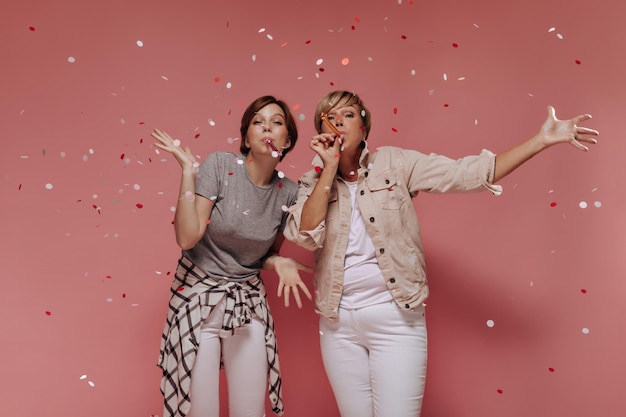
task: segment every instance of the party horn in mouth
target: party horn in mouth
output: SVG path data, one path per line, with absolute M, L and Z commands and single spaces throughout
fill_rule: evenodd
M 330 121 L 327 117 L 326 113 L 321 113 L 320 117 L 321 119 L 330 129 L 336 136 L 339 136 L 343 133 L 339 131 L 334 124 L 330 122 Z

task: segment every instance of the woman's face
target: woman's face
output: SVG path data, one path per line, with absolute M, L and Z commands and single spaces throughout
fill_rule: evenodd
M 353 152 L 360 149 L 360 142 L 365 139 L 365 131 L 363 125 L 363 120 L 360 114 L 360 110 L 354 105 L 350 105 L 346 106 L 340 103 L 330 110 L 327 115 L 328 120 L 343 134 L 343 152 Z M 331 129 L 322 122 L 322 133 L 331 133 Z
M 251 152 L 257 157 L 267 155 L 278 157 L 278 153 L 290 146 L 290 141 L 287 128 L 285 115 L 281 107 L 273 103 L 267 105 L 256 112 L 248 127 L 245 142 L 246 146 L 250 148 Z

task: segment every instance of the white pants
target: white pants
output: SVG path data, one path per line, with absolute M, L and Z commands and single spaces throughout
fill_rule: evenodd
M 224 298 L 213 310 L 202 325 L 200 343 L 191 376 L 191 409 L 187 417 L 219 417 L 219 377 L 221 356 L 223 355 L 225 373 L 228 387 L 229 407 L 229 417 L 265 417 L 266 389 L 268 370 L 264 328 L 263 324 L 255 315 L 250 323 L 236 329 L 234 335 L 221 339 L 219 335 L 223 320 L 225 305 Z
M 320 317 L 320 337 L 323 362 L 342 417 L 419 417 L 421 409 L 426 375 L 427 351 L 427 337 L 424 306 L 412 312 L 401 310 L 394 301 L 354 310 L 340 309 L 338 323 L 333 323 L 324 317 Z

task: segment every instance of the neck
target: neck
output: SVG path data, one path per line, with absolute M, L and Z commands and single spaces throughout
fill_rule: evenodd
M 341 177 L 345 180 L 350 182 L 355 181 L 358 177 L 359 162 L 360 156 L 360 152 L 351 157 L 344 154 L 339 164 L 338 172 Z
M 258 186 L 265 186 L 271 184 L 275 169 L 278 163 L 278 158 L 262 158 L 258 159 L 253 157 L 251 153 L 246 156 L 245 163 L 245 167 L 251 181 Z

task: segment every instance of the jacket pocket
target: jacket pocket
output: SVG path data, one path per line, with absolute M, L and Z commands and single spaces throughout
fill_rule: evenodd
M 374 202 L 382 208 L 389 210 L 399 210 L 402 202 L 401 191 L 399 188 L 399 184 L 396 173 L 392 170 L 388 169 L 373 177 L 371 177 L 367 180 L 366 185 Z

